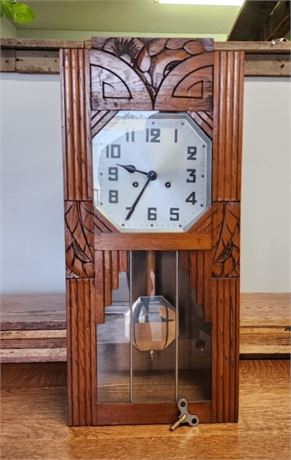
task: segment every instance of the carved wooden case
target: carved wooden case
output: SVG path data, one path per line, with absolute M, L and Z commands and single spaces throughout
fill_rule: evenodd
M 241 170 L 243 73 L 244 53 L 239 51 L 213 51 L 212 40 L 174 39 L 97 38 L 92 40 L 92 49 L 61 49 L 61 66 L 63 101 L 63 129 L 65 196 L 65 229 L 67 282 L 68 376 L 69 425 L 169 423 L 175 420 L 177 413 L 176 403 L 144 404 L 97 404 L 96 345 L 96 325 L 104 321 L 104 308 L 111 303 L 112 289 L 117 288 L 119 273 L 127 269 L 127 250 L 178 250 L 189 271 L 190 284 L 195 288 L 197 303 L 203 304 L 205 318 L 211 322 L 212 358 L 211 401 L 190 402 L 190 412 L 197 414 L 202 422 L 235 422 L 238 418 L 239 309 L 240 192 Z M 212 205 L 192 227 L 188 232 L 176 234 L 133 234 L 120 233 L 93 208 L 91 140 L 119 110 L 150 110 L 187 112 L 213 142 L 212 163 Z

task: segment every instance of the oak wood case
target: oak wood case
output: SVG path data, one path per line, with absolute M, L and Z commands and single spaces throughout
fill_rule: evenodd
M 205 317 L 212 323 L 212 388 L 211 401 L 191 402 L 190 409 L 204 422 L 233 422 L 238 420 L 239 258 L 241 148 L 242 138 L 242 105 L 244 52 L 240 51 L 213 51 L 212 40 L 101 38 L 92 40 L 93 49 L 63 49 L 60 56 L 63 98 L 63 138 L 64 152 L 67 291 L 69 421 L 71 425 L 170 423 L 177 413 L 176 404 L 97 404 L 96 389 L 96 324 L 104 322 L 104 308 L 111 303 L 112 289 L 118 287 L 118 273 L 127 269 L 127 249 L 183 250 L 181 257 L 188 268 L 191 284 L 196 290 L 196 302 L 203 303 Z M 212 205 L 186 234 L 137 234 L 133 236 L 121 233 L 96 211 L 93 206 L 91 140 L 120 109 L 139 110 L 186 111 L 213 142 L 212 177 Z

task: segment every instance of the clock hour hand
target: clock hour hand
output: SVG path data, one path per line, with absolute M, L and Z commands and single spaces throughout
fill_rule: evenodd
M 155 171 L 148 171 L 150 172 L 146 173 L 148 178 L 144 186 L 136 199 L 130 208 L 125 220 L 129 220 L 135 209 L 135 208 L 143 194 L 149 183 L 157 178 L 157 175 Z
M 133 165 L 127 165 L 117 164 L 117 166 L 119 166 L 125 169 L 127 172 L 132 173 L 136 172 L 146 175 L 148 175 L 148 172 L 143 171 L 139 170 Z

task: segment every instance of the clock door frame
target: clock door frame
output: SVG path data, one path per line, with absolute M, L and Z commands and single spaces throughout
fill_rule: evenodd
M 190 411 L 198 415 L 201 422 L 233 422 L 238 421 L 239 309 L 240 190 L 241 178 L 242 122 L 244 67 L 244 51 L 214 51 L 212 40 L 170 39 L 95 38 L 91 40 L 91 49 L 60 49 L 60 62 L 62 94 L 64 179 L 64 215 L 65 219 L 68 391 L 69 425 L 169 423 L 177 416 L 176 403 L 144 404 L 121 403 L 115 404 L 97 404 L 96 347 L 96 326 L 104 321 L 104 306 L 110 304 L 112 289 L 118 285 L 118 273 L 126 270 L 128 249 L 181 250 L 189 251 L 187 261 L 192 281 L 196 291 L 196 302 L 204 305 L 205 315 L 212 323 L 212 380 L 211 401 L 194 402 L 190 404 Z M 185 234 L 181 234 L 133 234 L 120 233 L 94 209 L 93 196 L 91 139 L 120 109 L 143 110 L 186 111 L 213 141 L 212 164 L 212 205 Z M 110 78 L 110 71 L 117 65 L 121 82 L 115 82 L 118 93 L 107 99 L 91 76 L 90 65 L 100 66 L 100 58 L 105 69 L 102 79 Z M 184 83 L 189 76 L 195 79 L 187 86 L 196 85 L 193 98 L 183 97 Z M 158 88 L 145 83 L 150 69 L 154 77 L 159 79 Z M 165 56 L 170 53 L 171 58 L 166 65 L 176 62 L 165 72 Z M 175 98 L 171 90 L 173 83 L 179 90 L 180 97 Z M 153 73 L 153 69 L 163 74 L 158 78 Z M 130 98 L 122 93 L 127 90 L 131 92 Z M 127 85 L 122 89 L 122 80 Z M 122 49 L 126 57 L 121 56 Z

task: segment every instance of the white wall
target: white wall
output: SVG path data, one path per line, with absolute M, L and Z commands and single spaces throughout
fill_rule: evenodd
M 2 292 L 64 292 L 64 246 L 61 135 L 61 121 L 59 76 L 1 74 L 1 189 L 2 193 L 1 204 L 1 246 Z
M 291 292 L 290 253 L 290 224 L 291 208 L 290 185 L 291 173 L 290 169 L 291 145 L 290 138 L 291 120 L 291 83 L 289 79 L 255 78 L 248 78 L 245 83 L 244 129 L 242 187 L 241 268 L 241 292 Z
M 1 206 L 1 244 L 2 292 L 62 292 L 64 288 L 64 241 L 61 143 L 60 92 L 58 76 L 1 74 L 1 114 L 2 138 L 1 187 L 2 191 Z M 290 251 L 290 169 L 290 103 L 291 83 L 286 79 L 247 79 L 245 89 L 244 135 L 243 164 L 241 290 L 247 292 L 280 292 L 291 291 L 289 266 L 288 245 Z

